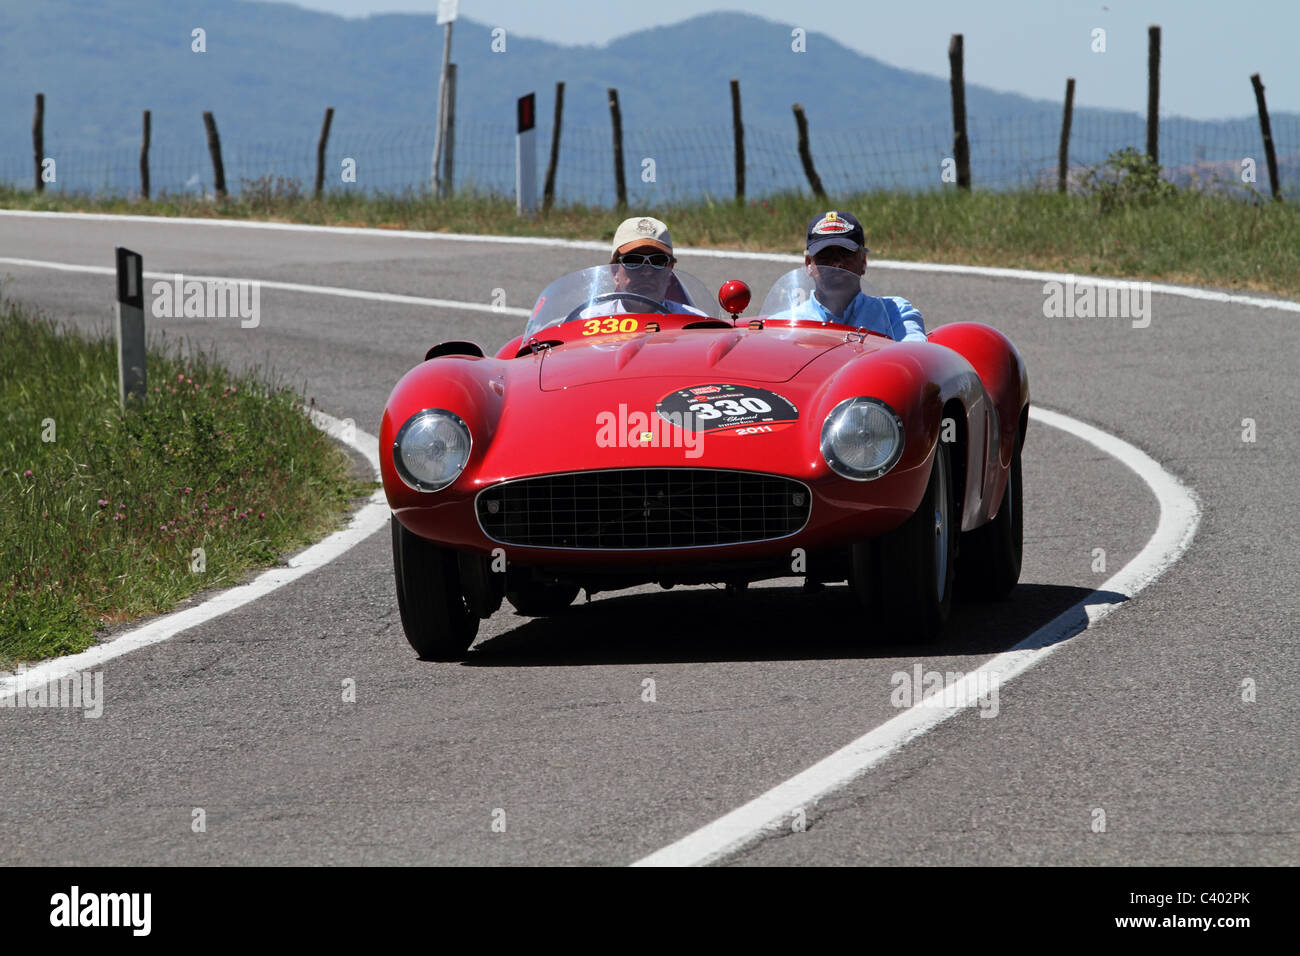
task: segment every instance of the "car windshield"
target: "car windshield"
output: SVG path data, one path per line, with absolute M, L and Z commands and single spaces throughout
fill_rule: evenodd
M 859 292 L 870 298 L 880 298 L 880 293 L 869 283 L 856 273 L 830 266 L 814 265 L 801 266 L 784 275 L 775 282 L 764 298 L 759 314 L 773 319 L 807 319 L 824 322 L 833 320 L 834 316 L 843 314 L 844 310 Z
M 697 312 L 703 316 L 718 318 L 718 307 L 714 297 L 700 280 L 678 269 L 669 268 L 655 269 L 647 263 L 636 269 L 607 264 L 566 275 L 550 284 L 538 298 L 524 332 L 525 341 L 544 329 L 564 322 L 590 318 L 594 315 Z

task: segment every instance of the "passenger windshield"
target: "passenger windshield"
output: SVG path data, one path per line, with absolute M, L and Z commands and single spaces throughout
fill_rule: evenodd
M 860 292 L 868 297 L 879 298 L 880 294 L 873 286 L 856 273 L 830 266 L 807 265 L 796 268 L 776 281 L 763 300 L 759 315 L 775 319 L 803 319 L 826 322 L 834 321 L 834 315 L 842 315 L 846 307 Z
M 539 296 L 524 330 L 524 342 L 547 327 L 599 315 L 651 313 L 692 313 L 717 318 L 719 313 L 715 298 L 700 280 L 678 269 L 669 268 L 655 269 L 647 263 L 634 270 L 621 265 L 601 265 L 567 275 L 550 284 Z

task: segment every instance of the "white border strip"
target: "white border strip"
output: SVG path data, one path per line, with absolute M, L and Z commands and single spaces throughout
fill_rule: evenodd
M 608 251 L 608 242 L 525 236 L 508 236 L 267 222 L 246 220 L 91 213 L 69 213 L 23 210 L 0 210 L 0 216 L 109 222 L 126 222 L 159 225 L 175 224 L 301 232 L 389 239 L 521 245 Z M 1128 287 L 1141 279 L 1103 278 L 1045 271 L 880 259 L 871 261 L 876 269 L 983 276 L 1033 281 L 1075 281 L 1076 285 L 1092 285 L 1099 288 Z M 1244 295 L 1180 285 L 1144 282 L 1152 292 L 1220 303 L 1300 312 L 1300 301 Z M 796 263 L 803 261 L 801 255 L 678 246 L 677 251 L 711 258 Z M 400 296 L 392 301 L 410 301 L 416 304 L 444 304 L 446 300 L 419 300 Z M 505 310 L 475 304 L 455 303 L 456 307 L 500 312 Z M 286 283 L 277 286 L 295 291 L 318 291 L 325 287 L 297 286 Z M 347 289 L 328 294 L 346 294 Z M 264 281 L 267 288 L 278 287 Z M 0 260 L 17 263 L 22 260 Z
M 198 605 L 166 615 L 83 652 L 43 662 L 24 671 L 0 680 L 0 698 L 11 696 L 24 688 L 55 681 L 77 672 L 87 670 L 140 648 L 165 641 L 182 632 L 256 600 L 327 564 L 381 528 L 388 520 L 390 513 L 383 490 L 379 488 L 352 517 L 347 526 L 288 559 L 286 567 L 276 567 L 262 573 L 248 583 L 224 590 Z M 378 478 L 379 472 L 378 443 L 377 437 L 346 427 L 343 421 L 316 410 L 310 410 L 310 417 L 315 425 L 364 455 Z
M 312 294 L 328 295 L 384 302 L 455 309 L 461 311 L 476 311 L 515 316 L 530 316 L 530 310 L 517 307 L 495 306 L 485 304 L 336 287 L 302 284 L 260 279 L 205 276 L 180 273 L 184 281 L 257 283 L 260 288 Z M 117 272 L 111 267 L 62 263 L 42 260 L 0 257 L 0 265 L 112 276 Z M 141 274 L 146 279 L 174 281 L 178 274 L 147 271 Z
M 1006 651 L 988 661 L 952 688 L 940 690 L 802 772 L 724 816 L 664 848 L 637 861 L 633 866 L 674 866 L 707 865 L 735 853 L 766 836 L 786 831 L 796 810 L 809 815 L 818 801 L 855 780 L 905 745 L 976 702 L 982 688 L 1004 685 L 1037 664 L 1066 640 L 1096 622 L 1151 583 L 1186 551 L 1195 533 L 1202 512 L 1194 493 L 1143 451 L 1117 437 L 1062 414 L 1033 407 L 1030 418 L 1076 436 L 1112 456 L 1136 473 L 1150 488 L 1161 505 L 1157 529 L 1138 555 L 1095 591 Z M 944 707 L 939 699 L 970 703 Z

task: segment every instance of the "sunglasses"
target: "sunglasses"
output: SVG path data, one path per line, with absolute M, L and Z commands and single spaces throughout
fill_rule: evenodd
M 847 248 L 831 246 L 821 251 L 812 257 L 814 263 L 821 264 L 829 264 L 834 262 L 853 259 L 857 255 L 857 251 L 848 250 Z
M 625 267 L 633 270 L 638 269 L 647 264 L 657 270 L 662 270 L 672 261 L 672 257 L 663 253 L 648 254 L 628 253 L 619 257 L 619 263 Z

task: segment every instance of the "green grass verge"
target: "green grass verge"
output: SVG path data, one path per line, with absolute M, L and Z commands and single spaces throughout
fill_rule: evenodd
M 739 205 L 729 200 L 668 205 L 644 210 L 667 221 L 678 244 L 798 253 L 810 218 L 829 206 L 854 211 L 865 223 L 873 257 L 1027 268 L 1197 284 L 1300 296 L 1300 209 L 1295 204 L 1182 190 L 1147 201 L 1115 202 L 1097 194 L 1065 195 L 1035 191 L 960 194 L 952 190 L 918 194 L 866 193 L 819 202 L 793 193 Z M 193 197 L 163 197 L 148 203 L 112 196 L 40 195 L 0 186 L 0 208 L 231 218 L 438 231 L 609 239 L 622 216 L 618 211 L 574 205 L 558 207 L 534 219 L 516 218 L 512 201 L 499 197 L 466 195 L 440 202 L 423 195 L 380 195 L 329 193 L 320 201 L 302 197 L 295 187 L 261 185 L 220 203 Z
M 349 457 L 306 418 L 300 398 L 257 373 L 231 374 L 206 354 L 154 347 L 148 354 L 148 397 L 142 408 L 123 416 L 119 410 L 116 347 L 112 337 L 95 338 L 64 330 L 7 302 L 0 304 L 0 667 L 81 651 L 95 642 L 95 630 L 144 613 L 164 611 L 200 589 L 225 585 L 342 525 L 355 498 L 370 492 L 374 483 L 352 480 Z M 194 550 L 202 548 L 205 568 L 197 572 Z

